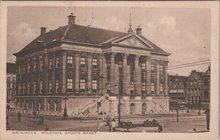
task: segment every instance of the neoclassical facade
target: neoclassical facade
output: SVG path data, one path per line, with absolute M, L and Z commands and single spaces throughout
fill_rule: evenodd
M 68 25 L 58 28 L 58 29 L 47 32 L 45 27 L 41 27 L 41 33 L 38 37 L 16 54 L 17 78 L 16 106 L 18 110 L 22 110 L 25 112 L 39 111 L 40 113 L 51 114 L 62 114 L 66 105 L 68 115 L 95 115 L 97 108 L 97 102 L 101 102 L 100 111 L 112 114 L 117 115 L 119 97 L 121 102 L 121 115 L 133 114 L 163 113 L 169 111 L 169 100 L 167 90 L 167 74 L 168 58 L 169 54 L 151 42 L 142 35 L 142 29 L 138 28 L 133 32 L 131 25 L 127 33 L 120 32 L 79 25 L 75 24 L 75 16 L 71 14 L 68 18 Z

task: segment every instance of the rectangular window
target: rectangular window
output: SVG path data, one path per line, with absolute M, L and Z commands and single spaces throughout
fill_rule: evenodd
M 163 92 L 163 84 L 160 84 L 160 92 Z
M 146 68 L 146 63 L 141 63 L 141 70 L 145 70 Z
M 56 93 L 60 92 L 59 91 L 59 80 L 56 80 Z
M 40 69 L 42 72 L 43 68 L 43 61 L 40 61 Z
M 40 81 L 40 94 L 44 93 L 43 92 L 43 81 Z
M 21 85 L 19 83 L 18 88 L 18 94 L 22 93 L 21 92 Z
M 80 79 L 80 88 L 81 90 L 85 90 L 85 79 Z
M 53 81 L 49 80 L 49 90 L 48 88 L 49 91 L 47 92 L 51 93 L 52 91 L 52 82 Z
M 34 56 L 33 61 L 33 68 L 35 72 L 37 67 L 36 61 L 36 58 Z
M 29 62 L 27 65 L 28 69 L 27 67 L 28 72 L 30 72 L 30 69 L 31 67 Z
M 41 55 L 39 58 L 40 67 L 40 71 L 44 70 L 43 69 L 43 59 Z
M 72 89 L 73 87 L 73 79 L 67 79 L 67 89 Z
M 143 82 L 141 84 L 141 89 L 142 91 L 146 91 L 146 84 L 147 83 Z
M 37 88 L 36 82 L 32 83 L 34 84 L 33 93 L 36 94 L 37 90 L 36 92 Z
M 134 91 L 134 82 L 130 82 L 130 91 Z
M 23 94 L 25 94 L 26 87 L 25 86 L 25 82 L 23 85 Z
M 97 58 L 93 58 L 92 61 L 93 68 L 94 67 L 98 66 L 97 65 Z
M 92 80 L 92 88 L 93 90 L 97 90 L 97 80 Z
M 155 83 L 151 83 L 151 92 L 154 92 L 155 90 Z
M 52 69 L 53 67 L 53 61 L 51 57 L 49 60 L 49 69 Z
M 67 56 L 67 65 L 68 67 L 72 67 L 73 65 L 73 57 L 71 56 Z
M 81 65 L 85 65 L 86 61 L 85 63 L 86 59 L 85 57 L 81 57 L 80 59 L 80 63 Z
M 31 93 L 30 92 L 30 83 L 28 81 L 27 86 L 27 94 Z
M 109 92 L 110 90 L 110 81 L 108 81 L 106 87 Z
M 163 66 L 161 65 L 159 66 L 160 72 L 161 74 L 163 71 Z
M 23 66 L 23 75 L 25 72 L 25 63 Z
M 59 68 L 60 62 L 60 60 L 58 56 L 56 59 L 56 68 Z

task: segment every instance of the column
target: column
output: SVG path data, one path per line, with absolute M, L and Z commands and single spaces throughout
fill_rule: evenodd
M 92 93 L 92 88 L 91 90 L 92 86 L 91 88 L 92 82 L 92 56 L 90 55 L 87 56 L 88 66 L 87 64 L 88 68 L 87 66 L 88 70 L 88 79 L 87 83 L 88 85 L 87 84 L 88 88 L 88 93 Z
M 127 54 L 123 54 L 123 71 L 122 82 L 123 88 L 122 86 L 123 90 L 122 88 L 123 92 L 122 94 L 125 95 L 129 94 L 127 92 L 127 88 L 129 88 L 128 83 L 129 83 L 128 80 L 128 76 L 127 63 L 127 59 L 128 55 Z
M 140 56 L 136 55 L 135 58 L 135 64 L 134 79 L 134 90 L 136 95 L 140 95 L 141 93 L 141 73 L 139 65 L 139 60 Z
M 67 59 L 67 55 L 68 54 L 64 53 L 62 55 L 62 66 L 61 71 L 62 75 L 61 73 L 62 77 L 62 84 L 61 82 L 62 87 L 61 90 L 62 88 L 62 93 L 64 93 L 65 95 L 66 91 L 66 79 L 67 81 L 66 76 L 66 65 L 67 61 L 66 63 Z
M 111 90 L 110 88 L 111 93 L 116 94 L 115 91 L 115 63 L 114 65 L 115 59 L 115 53 L 111 53 L 111 57 L 110 55 L 111 59 L 110 57 L 111 61 L 110 76 L 110 86 Z
M 160 68 L 159 61 L 155 61 L 157 62 L 156 65 L 156 95 L 159 95 L 160 93 Z
M 79 61 L 79 56 L 80 58 L 79 54 L 75 54 L 74 56 L 75 60 L 74 58 L 75 62 L 75 92 L 78 93 L 79 93 L 79 74 L 80 76 L 79 69 L 80 66 Z
M 45 70 L 45 78 L 44 76 L 45 80 L 44 89 L 44 93 L 47 94 L 48 92 L 48 83 L 49 85 L 48 80 L 48 54 L 47 49 L 45 49 L 44 54 L 44 63 L 43 67 Z M 32 85 L 33 79 L 32 80 L 30 83 L 30 85 Z
M 131 76 L 130 65 L 127 65 L 127 95 L 130 95 L 130 83 L 131 79 L 130 81 Z
M 167 95 L 168 97 L 168 70 L 167 72 L 168 66 L 168 61 L 165 61 L 164 72 L 165 77 L 164 75 L 165 78 L 163 79 L 165 80 L 164 85 L 165 83 L 164 88 L 165 92 L 164 92 L 166 97 Z
M 114 71 L 115 69 L 114 76 L 114 92 L 115 94 L 119 94 L 119 88 L 120 90 L 119 86 L 120 88 L 119 82 L 120 84 L 119 79 L 120 81 L 119 76 L 119 65 L 118 64 L 114 64 Z
M 101 55 L 99 57 L 98 63 L 99 61 L 99 66 L 98 64 L 99 68 L 99 72 L 98 85 L 99 83 L 98 89 L 100 89 L 99 93 L 100 91 L 100 94 L 105 94 L 104 91 L 104 87 L 105 89 L 104 84 L 105 86 L 104 81 L 104 77 L 105 77 L 103 73 L 104 66 L 103 62 L 104 64 L 104 57 L 105 56 Z
M 146 60 L 146 92 L 149 96 L 151 93 L 151 87 L 150 89 L 151 85 L 151 59 L 149 55 Z
M 55 69 L 56 57 L 54 52 L 52 59 L 52 94 L 56 93 L 55 92 L 55 83 L 56 85 L 55 78 Z

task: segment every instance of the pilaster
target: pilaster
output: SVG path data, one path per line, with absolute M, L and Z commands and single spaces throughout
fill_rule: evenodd
M 127 92 L 128 86 L 129 88 L 128 83 L 129 83 L 128 80 L 128 76 L 127 63 L 127 59 L 128 55 L 127 54 L 123 54 L 123 77 L 122 81 L 123 87 L 123 95 L 127 95 L 128 94 Z
M 136 55 L 135 58 L 135 64 L 134 79 L 134 90 L 136 95 L 140 95 L 141 93 L 141 74 L 139 73 L 141 73 L 139 65 L 139 60 L 140 56 Z
M 78 53 L 77 52 L 74 56 L 75 68 L 75 92 L 78 93 L 79 93 L 79 74 L 80 76 L 79 69 L 80 66 L 79 61 L 79 57 L 80 57 Z
M 93 56 L 89 55 L 87 57 L 88 66 L 87 64 L 88 68 L 87 66 L 88 70 L 88 83 L 87 81 L 88 86 L 87 84 L 88 89 L 88 93 L 92 93 L 91 84 L 92 86 L 92 57 Z
M 65 95 L 66 91 L 66 80 L 67 82 L 66 75 L 66 67 L 67 59 L 67 55 L 68 54 L 64 53 L 62 55 L 62 66 L 61 70 L 62 76 L 62 93 L 64 93 Z
M 110 75 L 110 89 L 111 93 L 116 94 L 115 91 L 115 53 L 111 53 L 110 60 L 111 58 L 111 62 Z
M 156 61 L 156 94 L 159 95 L 160 93 L 160 68 L 159 61 Z
M 151 85 L 150 87 L 151 83 L 151 58 L 148 56 L 146 60 L 146 92 L 149 96 L 151 93 L 151 87 L 150 89 Z

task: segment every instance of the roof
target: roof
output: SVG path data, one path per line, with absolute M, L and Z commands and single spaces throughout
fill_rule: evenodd
M 104 42 L 113 40 L 116 38 L 128 35 L 128 33 L 121 32 L 108 30 L 104 29 L 96 28 L 88 26 L 84 26 L 75 24 L 70 24 L 65 26 L 57 28 L 56 30 L 50 31 L 46 33 L 39 36 L 30 43 L 20 51 L 18 51 L 20 52 L 13 54 L 17 56 L 24 53 L 28 53 L 35 50 L 44 48 L 48 47 L 49 44 L 57 42 L 62 43 L 68 42 L 89 44 L 97 46 L 102 47 L 102 46 Z M 140 35 L 140 37 L 148 43 L 152 48 L 152 53 L 156 53 L 166 55 L 170 55 L 144 37 Z
M 16 64 L 14 63 L 7 63 L 7 68 L 6 66 L 7 70 L 7 73 L 11 73 L 16 74 Z

